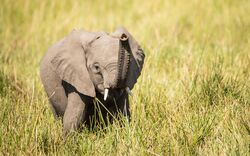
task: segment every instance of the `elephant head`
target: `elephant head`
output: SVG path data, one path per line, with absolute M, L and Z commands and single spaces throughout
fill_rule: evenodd
M 57 52 L 51 62 L 54 69 L 63 80 L 75 87 L 78 92 L 91 97 L 95 97 L 97 91 L 104 95 L 104 99 L 106 99 L 109 90 L 128 90 L 132 89 L 140 74 L 144 59 L 144 54 L 138 43 L 134 39 L 126 29 L 121 27 L 117 29 L 114 33 L 110 34 L 102 32 L 98 32 L 74 31 L 61 41 L 59 42 L 60 46 L 55 46 L 59 52 Z

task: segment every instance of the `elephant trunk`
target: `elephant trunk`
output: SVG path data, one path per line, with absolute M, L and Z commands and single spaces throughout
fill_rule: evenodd
M 118 57 L 118 73 L 117 77 L 116 86 L 118 88 L 125 88 L 126 86 L 126 80 L 127 78 L 129 65 L 130 61 L 131 49 L 129 45 L 129 41 L 127 36 L 126 34 L 122 34 L 120 38 L 120 45 Z
M 126 89 L 127 93 L 131 95 L 130 89 L 128 88 L 126 83 L 127 81 L 128 72 L 129 70 L 130 58 L 132 54 L 132 52 L 129 44 L 129 40 L 127 35 L 123 33 L 120 38 L 119 44 L 118 61 L 118 69 L 115 81 L 114 80 L 115 84 L 113 87 L 115 88 L 119 88 Z M 110 86 L 106 85 L 105 84 L 104 89 L 104 100 L 106 100 L 107 99 Z

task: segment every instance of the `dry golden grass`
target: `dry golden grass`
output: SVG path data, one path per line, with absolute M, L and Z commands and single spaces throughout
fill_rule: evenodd
M 99 0 L 82 2 L 78 1 L 59 0 L 51 1 L 47 0 L 41 1 L 21 0 L 17 1 L 7 0 L 1 0 L 0 11 L 0 118 L 0 147 L 1 155 L 121 155 L 249 155 L 250 151 L 250 19 L 250 0 L 244 0 L 205 0 L 201 1 L 195 0 L 186 1 L 182 0 L 174 0 L 134 1 L 130 0 L 120 1 L 103 1 Z M 143 46 L 146 56 L 143 72 L 133 92 L 135 98 L 131 98 L 132 122 L 120 127 L 117 122 L 104 128 L 91 131 L 85 130 L 81 133 L 72 134 L 65 143 L 63 139 L 61 123 L 54 120 L 39 78 L 39 62 L 49 46 L 67 34 L 74 28 L 83 28 L 90 31 L 104 30 L 110 32 L 120 25 L 125 26 Z

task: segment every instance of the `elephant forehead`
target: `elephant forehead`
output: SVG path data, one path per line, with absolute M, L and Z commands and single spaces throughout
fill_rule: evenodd
M 95 41 L 91 44 L 91 52 L 97 55 L 105 56 L 110 57 L 116 56 L 116 58 L 119 51 L 119 40 L 115 38 L 113 38 L 109 36 L 101 36 L 100 38 Z

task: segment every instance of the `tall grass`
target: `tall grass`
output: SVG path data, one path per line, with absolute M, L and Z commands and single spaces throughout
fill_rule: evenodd
M 17 1 L 7 0 L 1 0 L 0 11 L 0 139 L 0 147 L 1 155 L 94 155 L 249 155 L 250 151 L 250 19 L 250 0 L 237 0 L 205 0 L 201 1 L 193 0 L 188 1 L 182 0 L 163 1 L 158 0 L 141 2 L 129 0 L 121 1 L 73 1 L 59 0 L 51 1 L 47 0 L 41 1 L 21 0 Z M 89 31 L 96 31 L 103 30 L 111 33 L 118 25 L 124 25 L 142 45 L 146 55 L 145 65 L 140 79 L 133 91 L 134 95 L 131 99 L 132 121 L 121 127 L 116 122 L 101 129 L 90 131 L 84 128 L 82 133 L 73 133 L 67 140 L 63 139 L 61 122 L 54 120 L 39 78 L 39 62 L 49 46 L 67 34 L 74 28 L 83 28 Z

